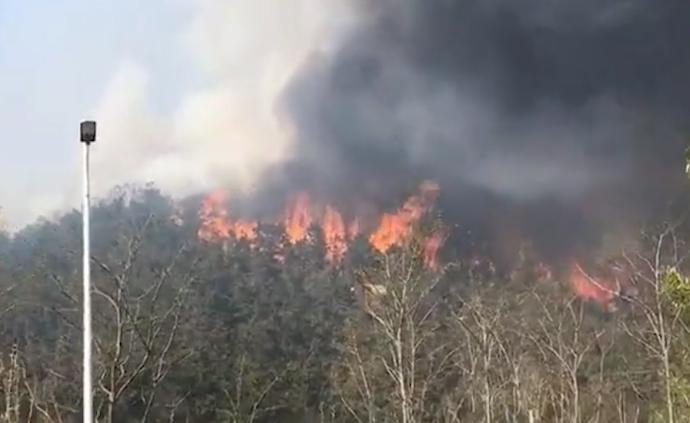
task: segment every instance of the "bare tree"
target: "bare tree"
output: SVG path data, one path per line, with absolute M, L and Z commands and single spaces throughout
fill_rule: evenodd
M 468 301 L 464 302 L 461 310 L 455 314 L 456 320 L 462 331 L 464 348 L 460 349 L 462 353 L 456 363 L 461 366 L 466 379 L 470 380 L 470 389 L 468 393 L 471 399 L 472 411 L 476 411 L 475 398 L 479 397 L 484 422 L 493 422 L 494 401 L 498 394 L 497 390 L 500 383 L 496 378 L 500 351 L 501 336 L 499 327 L 501 318 L 501 308 L 486 309 L 480 296 L 474 296 Z
M 235 381 L 234 386 L 225 389 L 225 394 L 227 403 L 227 407 L 223 407 L 218 410 L 220 414 L 226 416 L 231 423 L 253 423 L 264 414 L 277 409 L 278 405 L 271 405 L 265 406 L 264 403 L 268 395 L 275 387 L 278 382 L 284 377 L 288 370 L 284 369 L 283 371 L 272 374 L 266 378 L 257 378 L 258 372 L 248 366 L 248 358 L 246 354 L 242 354 L 236 358 L 235 375 Z
M 159 387 L 172 368 L 191 354 L 188 348 L 176 348 L 175 343 L 185 308 L 185 302 L 190 286 L 196 280 L 195 267 L 185 260 L 185 268 L 178 269 L 181 259 L 188 251 L 186 246 L 180 246 L 168 264 L 152 272 L 150 280 L 139 280 L 134 270 L 137 257 L 140 251 L 142 236 L 149 228 L 151 220 L 147 219 L 138 231 L 128 240 L 125 256 L 116 270 L 97 258 L 93 259 L 109 282 L 94 285 L 94 294 L 102 299 L 110 309 L 109 319 L 100 321 L 102 329 L 96 331 L 95 340 L 97 355 L 97 385 L 105 396 L 105 400 L 100 405 L 98 415 L 104 417 L 106 422 L 113 423 L 117 403 L 133 386 L 135 382 L 145 385 L 141 398 L 145 408 L 140 418 L 142 422 L 148 421 Z M 178 278 L 175 284 L 170 283 L 173 278 Z
M 633 318 L 623 321 L 623 328 L 628 334 L 646 353 L 650 359 L 659 364 L 665 409 L 665 422 L 674 423 L 678 418 L 676 411 L 677 406 L 674 396 L 674 356 L 682 357 L 690 353 L 687 345 L 683 341 L 690 333 L 685 313 L 690 305 L 676 306 L 669 296 L 669 280 L 679 269 L 683 268 L 689 253 L 686 244 L 679 236 L 677 230 L 682 223 L 666 224 L 658 231 L 651 233 L 643 233 L 643 247 L 635 252 L 626 252 L 625 257 L 636 285 L 632 294 L 625 295 L 624 299 L 632 303 L 634 312 Z M 650 369 L 652 374 L 657 373 Z
M 434 412 L 427 407 L 431 396 L 436 395 L 446 370 L 450 365 L 453 354 L 449 345 L 440 334 L 439 299 L 433 292 L 442 275 L 430 271 L 424 267 L 422 245 L 413 242 L 409 247 L 396 252 L 379 256 L 375 264 L 361 271 L 360 280 L 367 296 L 364 309 L 369 317 L 350 329 L 347 358 L 343 367 L 348 380 L 355 386 L 356 395 L 340 395 L 353 420 L 370 422 L 394 420 L 404 423 L 417 422 Z M 352 398 L 357 398 L 357 404 L 352 402 Z M 366 413 L 360 413 L 360 406 Z
M 225 400 L 224 406 L 214 410 L 220 415 L 226 418 L 229 423 L 253 423 L 282 409 L 287 409 L 291 405 L 283 401 L 277 401 L 273 398 L 269 398 L 277 389 L 293 375 L 301 370 L 313 357 L 313 349 L 298 362 L 289 365 L 279 370 L 271 368 L 263 369 L 244 351 L 234 355 L 233 377 L 232 384 L 224 388 Z
M 156 223 L 153 215 L 149 215 L 141 224 L 132 226 L 132 230 L 124 233 L 120 242 L 125 247 L 113 258 L 91 257 L 97 268 L 93 276 L 94 314 L 94 327 L 96 394 L 96 415 L 99 421 L 110 423 L 116 420 L 119 402 L 125 397 L 134 398 L 139 405 L 136 419 L 142 422 L 151 421 L 153 409 L 162 384 L 172 369 L 192 354 L 191 345 L 183 346 L 176 340 L 187 309 L 186 301 L 192 285 L 196 280 L 196 262 L 191 248 L 183 244 L 167 257 L 168 262 L 155 267 L 139 265 L 139 261 L 145 262 L 141 256 L 150 252 L 143 249 L 147 234 Z M 62 294 L 74 306 L 59 314 L 69 326 L 77 327 L 71 314 L 78 309 L 79 297 L 73 294 L 75 288 L 55 275 L 53 279 Z M 129 413 L 123 410 L 120 418 L 135 419 Z
M 583 418 L 581 411 L 581 398 L 580 373 L 587 355 L 594 350 L 598 339 L 603 333 L 602 331 L 587 331 L 584 324 L 585 316 L 583 304 L 575 299 L 568 300 L 555 310 L 541 299 L 537 299 L 543 311 L 543 317 L 539 319 L 536 331 L 526 333 L 545 363 L 553 362 L 553 371 L 552 380 L 557 382 L 553 385 L 553 395 L 552 400 L 559 410 L 558 415 L 559 421 L 569 421 L 573 423 L 579 423 Z
M 518 317 L 513 309 L 511 314 L 511 301 L 499 292 L 479 289 L 466 300 L 457 302 L 463 306 L 452 314 L 461 334 L 457 339 L 458 345 L 454 362 L 468 383 L 466 395 L 470 405 L 470 411 L 475 419 L 481 417 L 484 422 L 491 422 L 500 419 L 507 421 L 520 421 L 521 417 L 529 413 L 530 407 L 526 404 L 523 392 L 526 386 L 523 380 L 526 356 L 521 335 L 514 319 Z M 512 298 L 515 303 L 520 300 Z

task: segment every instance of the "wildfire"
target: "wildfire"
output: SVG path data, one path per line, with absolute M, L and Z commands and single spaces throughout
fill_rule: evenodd
M 297 194 L 287 203 L 282 219 L 273 223 L 283 223 L 287 246 L 310 241 L 309 232 L 311 225 L 320 226 L 325 246 L 325 257 L 328 262 L 336 266 L 342 263 L 353 240 L 363 234 L 368 234 L 367 239 L 374 250 L 385 254 L 395 247 L 403 247 L 411 241 L 415 226 L 431 209 L 439 193 L 438 184 L 426 182 L 420 186 L 417 193 L 408 198 L 396 212 L 382 214 L 371 232 L 367 231 L 361 217 L 355 217 L 347 223 L 339 209 L 332 205 L 316 205 L 305 191 Z M 197 237 L 207 242 L 221 242 L 230 238 L 249 241 L 253 247 L 258 237 L 258 222 L 254 220 L 232 219 L 227 209 L 229 196 L 226 192 L 218 191 L 207 196 L 203 201 L 199 212 L 200 224 Z M 585 300 L 594 302 L 608 309 L 617 295 L 617 278 L 596 278 L 587 273 L 578 262 L 573 262 L 568 278 L 571 286 L 577 296 Z M 434 270 L 439 270 L 438 254 L 449 234 L 443 229 L 433 233 L 421 243 L 425 267 Z M 541 281 L 553 280 L 552 269 L 540 261 L 535 267 L 537 279 Z M 476 258 L 471 265 L 474 270 L 488 266 L 487 271 L 495 273 L 492 262 Z M 285 244 L 275 252 L 275 259 L 283 263 L 285 257 Z
M 312 223 L 311 202 L 309 195 L 304 192 L 300 192 L 296 196 L 288 207 L 284 224 L 285 226 L 285 231 L 289 240 L 293 245 L 299 242 L 307 239 L 309 229 Z
M 596 302 L 606 308 L 615 297 L 616 293 L 615 285 L 611 281 L 605 280 L 598 280 L 587 274 L 579 264 L 575 263 L 571 271 L 570 278 L 571 285 L 575 291 L 576 295 L 585 300 Z
M 205 198 L 203 202 L 199 213 L 201 225 L 198 231 L 199 238 L 205 241 L 210 242 L 218 241 L 226 239 L 232 236 L 238 239 L 244 239 L 252 242 L 256 240 L 258 235 L 257 233 L 258 223 L 255 221 L 244 220 L 240 219 L 235 221 L 231 220 L 225 207 L 228 197 L 226 193 L 219 191 L 212 194 Z
M 239 220 L 234 223 L 233 230 L 234 235 L 238 239 L 245 239 L 249 241 L 255 241 L 258 236 L 257 232 L 258 226 L 258 222 L 254 221 L 249 221 Z
M 446 235 L 444 231 L 438 231 L 433 234 L 426 241 L 424 245 L 424 262 L 427 267 L 433 270 L 438 270 L 439 265 L 438 260 L 438 253 L 441 248 L 445 242 L 446 238 Z
M 284 211 L 282 221 L 288 244 L 292 245 L 309 240 L 309 230 L 312 225 L 317 225 L 321 228 L 326 248 L 326 260 L 335 265 L 342 263 L 351 242 L 364 232 L 364 226 L 360 217 L 355 217 L 347 224 L 341 212 L 332 205 L 321 206 L 314 203 L 308 193 L 300 192 L 289 201 Z M 378 225 L 368 237 L 371 247 L 382 253 L 386 253 L 393 247 L 403 247 L 410 241 L 414 227 L 431 208 L 437 197 L 440 186 L 431 182 L 425 182 L 420 187 L 418 193 L 410 197 L 396 213 L 385 213 L 380 217 Z M 209 242 L 219 242 L 231 237 L 255 241 L 258 236 L 258 222 L 249 220 L 232 220 L 226 210 L 228 195 L 220 191 L 211 194 L 203 200 L 199 214 L 201 223 L 198 232 L 199 239 Z M 437 255 L 446 238 L 444 231 L 432 234 L 424 243 L 424 260 L 427 266 L 432 269 L 438 268 Z M 276 256 L 284 259 L 284 254 L 280 251 Z
M 382 217 L 379 226 L 374 233 L 370 235 L 369 240 L 372 246 L 380 252 L 385 253 L 391 248 L 395 246 L 402 246 L 409 242 L 414 226 L 432 206 L 439 192 L 439 186 L 431 182 L 426 182 L 420 186 L 420 193 L 409 198 L 398 212 L 394 214 L 385 213 Z
M 348 248 L 345 226 L 342 216 L 333 206 L 327 206 L 322 220 L 322 224 L 327 253 L 326 254 L 326 258 L 332 263 L 340 263 L 344 257 Z
M 417 193 L 409 197 L 397 211 L 382 214 L 373 223 L 371 218 L 364 218 L 365 214 L 346 220 L 342 212 L 331 204 L 316 204 L 307 192 L 299 192 L 289 200 L 281 217 L 271 221 L 275 224 L 283 224 L 285 243 L 277 246 L 274 256 L 278 262 L 285 262 L 286 248 L 299 243 L 312 241 L 309 232 L 312 225 L 320 227 L 325 247 L 325 259 L 334 266 L 342 265 L 352 241 L 363 234 L 373 250 L 383 254 L 396 247 L 404 247 L 411 242 L 415 227 L 433 207 L 439 193 L 439 186 L 432 182 L 425 182 L 419 188 Z M 254 248 L 259 235 L 258 222 L 253 220 L 231 218 L 228 209 L 228 194 L 222 190 L 210 194 L 203 200 L 199 212 L 200 225 L 198 231 L 198 238 L 207 242 L 222 242 L 230 238 L 248 241 Z M 573 261 L 567 277 L 571 287 L 579 298 L 596 303 L 609 311 L 613 305 L 613 300 L 626 290 L 633 292 L 624 277 L 622 286 L 618 276 L 608 274 L 606 270 L 596 273 L 596 277 L 587 273 L 577 261 Z M 423 260 L 427 268 L 436 271 L 440 268 L 438 256 L 449 235 L 446 229 L 442 228 L 421 241 Z M 476 255 L 470 262 L 471 271 L 493 276 L 497 271 L 490 259 Z M 555 280 L 552 269 L 544 262 L 537 262 L 533 269 L 537 280 L 543 282 Z M 172 217 L 175 224 L 182 224 L 181 212 Z
M 224 192 L 216 192 L 209 195 L 203 200 L 199 214 L 201 225 L 198 231 L 199 238 L 206 241 L 213 241 L 227 238 L 231 233 L 231 226 L 225 209 L 226 195 Z

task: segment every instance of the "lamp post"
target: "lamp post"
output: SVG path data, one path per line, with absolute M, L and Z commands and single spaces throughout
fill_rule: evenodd
M 89 148 L 91 143 L 95 142 L 96 136 L 96 121 L 83 121 L 80 126 L 80 139 L 83 146 L 83 199 L 82 205 L 83 227 L 83 423 L 93 423 L 92 358 L 92 336 L 90 262 L 90 192 L 89 169 Z

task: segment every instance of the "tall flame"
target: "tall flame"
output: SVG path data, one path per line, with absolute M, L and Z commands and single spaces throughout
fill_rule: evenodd
M 333 265 L 341 264 L 349 248 L 349 243 L 363 233 L 362 218 L 354 217 L 347 226 L 342 214 L 335 206 L 315 207 L 308 193 L 300 192 L 289 201 L 285 209 L 282 222 L 288 243 L 294 245 L 302 241 L 309 241 L 309 230 L 312 224 L 320 225 L 326 247 L 326 259 Z M 426 182 L 421 185 L 417 194 L 410 197 L 396 213 L 385 213 L 380 218 L 378 227 L 369 235 L 369 242 L 375 250 L 384 253 L 394 246 L 404 246 L 409 242 L 415 225 L 431 208 L 439 192 L 438 184 Z M 245 239 L 254 242 L 258 237 L 258 222 L 250 220 L 232 220 L 226 208 L 228 197 L 227 193 L 220 191 L 211 194 L 204 199 L 199 212 L 200 224 L 198 235 L 200 239 L 210 242 L 222 241 L 228 238 Z M 432 269 L 438 268 L 437 255 L 447 236 L 444 232 L 437 232 L 427 239 L 424 244 L 424 262 Z M 285 255 L 280 251 L 276 257 L 282 261 Z
M 312 223 L 311 204 L 311 200 L 309 196 L 306 192 L 300 192 L 295 197 L 286 211 L 286 215 L 284 223 L 285 227 L 285 231 L 289 240 L 293 245 L 299 242 L 307 239 L 309 229 Z
M 441 248 L 445 242 L 446 238 L 446 233 L 443 231 L 437 231 L 430 236 L 424 243 L 424 262 L 427 267 L 433 270 L 438 270 L 439 265 L 438 260 L 438 253 Z
M 322 221 L 322 225 L 326 247 L 326 257 L 329 262 L 336 264 L 341 263 L 348 249 L 346 234 L 346 228 L 341 214 L 333 206 L 326 206 Z
M 219 191 L 210 195 L 203 200 L 199 216 L 201 223 L 198 233 L 199 238 L 205 241 L 210 242 L 218 241 L 233 237 L 237 239 L 245 239 L 251 242 L 255 241 L 258 236 L 257 230 L 259 224 L 255 221 L 245 220 L 241 220 L 232 221 L 229 216 L 226 207 L 228 196 L 225 192 Z
M 227 193 L 220 191 L 211 194 L 203 200 L 199 214 L 201 224 L 198 233 L 199 238 L 205 241 L 210 242 L 228 238 L 232 232 L 232 226 L 229 220 L 227 211 L 224 206 L 227 200 Z
M 420 193 L 409 198 L 399 210 L 395 214 L 386 213 L 382 216 L 378 228 L 370 235 L 369 240 L 372 246 L 381 253 L 385 253 L 391 248 L 395 246 L 401 247 L 409 241 L 413 231 L 413 227 L 431 207 L 436 199 L 439 191 L 439 187 L 436 183 L 430 182 L 425 182 L 419 188 Z

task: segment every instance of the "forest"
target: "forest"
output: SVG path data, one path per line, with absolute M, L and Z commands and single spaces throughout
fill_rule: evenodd
M 570 284 L 541 278 L 538 260 L 526 244 L 509 272 L 496 271 L 460 257 L 446 257 L 435 269 L 425 265 L 423 238 L 436 225 L 435 218 L 420 220 L 409 243 L 382 254 L 363 242 L 355 242 L 339 265 L 327 261 L 321 228 L 312 226 L 309 240 L 282 249 L 284 232 L 280 225 L 260 225 L 256 238 L 208 242 L 199 238 L 199 201 L 175 201 L 153 186 L 121 187 L 95 204 L 92 215 L 95 411 L 99 422 L 367 422 L 488 422 L 690 422 L 690 283 L 686 277 L 690 228 L 682 218 L 643 228 L 635 248 L 615 258 L 626 271 L 628 289 L 611 292 L 607 307 L 577 295 Z M 0 346 L 0 422 L 80 422 L 81 394 L 81 213 L 76 210 L 52 220 L 42 219 L 11 235 L 0 234 Z

